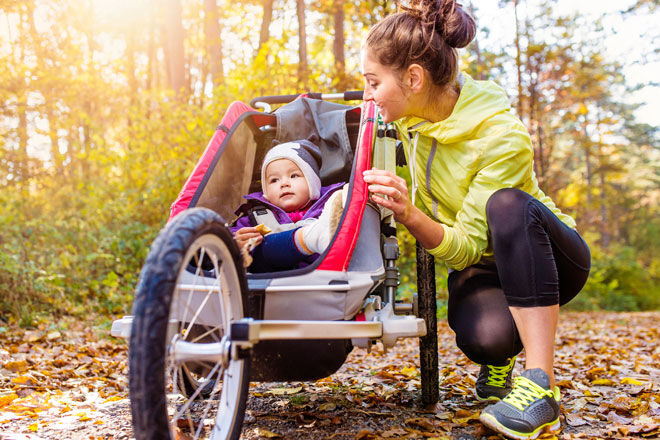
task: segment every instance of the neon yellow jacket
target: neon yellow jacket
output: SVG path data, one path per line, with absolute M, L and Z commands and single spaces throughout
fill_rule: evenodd
M 444 261 L 448 267 L 459 270 L 477 263 L 482 256 L 492 256 L 485 211 L 485 206 L 490 196 L 498 189 L 511 187 L 523 190 L 543 203 L 571 228 L 576 226 L 574 219 L 559 210 L 551 199 L 540 190 L 533 168 L 533 150 L 528 132 L 523 124 L 510 110 L 510 103 L 503 89 L 491 81 L 476 81 L 464 74 L 460 95 L 451 115 L 443 121 L 432 123 L 416 117 L 405 117 L 395 122 L 411 172 L 413 199 L 416 205 L 443 224 L 445 235 L 441 244 L 428 252 Z

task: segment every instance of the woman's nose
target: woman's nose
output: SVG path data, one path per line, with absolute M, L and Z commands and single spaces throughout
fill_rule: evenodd
M 365 102 L 368 101 L 372 100 L 373 98 L 371 90 L 368 86 L 365 85 L 365 88 L 363 94 L 363 99 Z

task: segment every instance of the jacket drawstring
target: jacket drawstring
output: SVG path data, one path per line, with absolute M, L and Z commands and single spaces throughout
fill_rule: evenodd
M 416 132 L 412 144 L 412 156 L 410 149 L 410 142 L 409 147 L 408 156 L 410 157 L 409 164 L 409 169 L 411 174 L 412 186 L 412 203 L 414 206 L 418 185 L 416 171 L 416 154 L 419 136 L 419 132 Z

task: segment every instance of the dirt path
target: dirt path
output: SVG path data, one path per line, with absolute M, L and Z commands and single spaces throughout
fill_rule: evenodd
M 462 439 L 499 438 L 475 420 L 483 406 L 474 400 L 472 392 L 478 367 L 467 360 L 454 345 L 452 333 L 444 323 L 439 323 L 440 371 L 440 403 L 432 410 L 419 407 L 418 351 L 414 340 L 403 342 L 389 352 L 354 350 L 338 372 L 322 381 L 301 383 L 260 383 L 252 385 L 242 437 L 246 439 L 280 438 L 285 439 Z M 21 439 L 131 439 L 132 435 L 126 376 L 126 343 L 105 336 L 105 330 L 94 330 L 82 323 L 69 322 L 65 327 L 26 331 L 0 325 L 0 440 Z M 562 390 L 562 433 L 544 438 L 660 438 L 660 312 L 643 313 L 567 313 L 561 315 L 556 357 L 556 375 Z M 515 368 L 521 371 L 523 357 Z

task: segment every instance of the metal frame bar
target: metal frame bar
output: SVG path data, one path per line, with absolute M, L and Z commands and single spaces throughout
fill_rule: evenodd
M 378 321 L 371 322 L 361 321 L 351 321 L 339 322 L 317 321 L 275 320 L 261 320 L 257 321 L 247 318 L 232 323 L 231 334 L 231 341 L 239 343 L 243 342 L 252 344 L 264 340 L 297 339 L 340 339 L 363 338 L 379 338 L 383 336 L 383 323 Z

